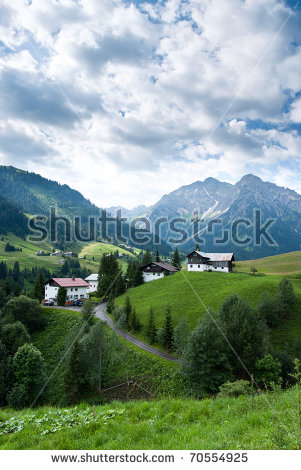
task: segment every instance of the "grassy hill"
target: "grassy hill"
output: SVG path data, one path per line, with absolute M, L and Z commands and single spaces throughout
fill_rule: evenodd
M 21 269 L 36 267 L 45 267 L 51 271 L 59 269 L 61 266 L 60 261 L 64 258 L 55 256 L 36 256 L 35 252 L 42 250 L 46 252 L 52 252 L 53 246 L 45 240 L 45 242 L 33 243 L 23 239 L 11 233 L 0 237 L 0 262 L 5 261 L 9 267 L 13 267 L 14 261 L 18 261 Z M 119 252 L 127 255 L 127 258 L 135 256 L 131 252 L 107 243 L 97 242 L 99 243 L 79 243 L 71 245 L 67 250 L 77 252 L 79 257 L 83 257 L 86 256 L 86 259 L 79 259 L 81 266 L 85 267 L 93 272 L 98 272 L 100 259 L 103 253 L 115 252 L 117 248 Z M 22 248 L 22 252 L 18 251 L 9 252 L 5 252 L 5 246 L 7 242 L 16 247 Z M 120 259 L 121 266 L 126 267 L 126 260 Z M 94 255 L 94 262 L 92 258 Z
M 173 275 L 147 283 L 132 289 L 117 299 L 117 305 L 125 305 L 126 296 L 129 296 L 131 303 L 136 308 L 136 312 L 141 322 L 146 326 L 150 307 L 153 307 L 156 320 L 156 326 L 159 328 L 163 326 L 167 306 L 170 305 L 174 326 L 183 316 L 187 319 L 191 327 L 195 327 L 198 320 L 205 312 L 205 307 L 212 308 L 217 311 L 224 300 L 229 296 L 234 293 L 244 297 L 254 306 L 263 292 L 276 293 L 282 276 L 271 275 L 259 276 L 254 276 L 244 273 L 234 273 L 230 274 L 209 272 L 199 273 L 181 271 Z M 301 278 L 291 278 L 293 283 L 297 299 L 296 306 L 290 318 L 281 324 L 275 332 L 275 337 L 279 343 L 291 345 L 301 332 Z M 140 338 L 144 338 L 144 328 L 140 334 Z
M 250 272 L 250 267 L 254 266 L 260 273 L 272 274 L 279 275 L 289 275 L 294 274 L 301 273 L 301 251 L 297 251 L 264 258 L 261 259 L 245 261 L 235 262 L 236 266 L 235 271 L 244 272 Z
M 44 313 L 47 320 L 47 326 L 45 330 L 33 334 L 33 343 L 42 353 L 45 359 L 50 380 L 47 388 L 48 402 L 55 404 L 60 403 L 63 380 L 63 375 L 69 348 L 74 338 L 78 336 L 80 325 L 80 313 L 64 309 L 52 309 L 45 308 Z M 174 397 L 185 396 L 185 382 L 179 373 L 178 365 L 152 355 L 143 351 L 131 344 L 122 342 L 122 354 L 125 360 L 116 367 L 114 381 L 109 386 L 119 385 L 127 381 L 127 366 L 129 380 L 136 382 L 156 396 L 164 396 L 169 395 Z M 116 397 L 127 398 L 134 396 L 142 396 L 126 386 L 100 397 L 92 395 L 92 399 L 99 402 Z M 143 397 L 148 397 L 148 394 L 141 391 Z M 91 397 L 85 396 L 83 400 Z
M 59 429 L 54 433 L 40 434 L 51 427 L 58 412 L 57 408 L 43 408 L 18 412 L 8 409 L 0 410 L 0 423 L 12 418 L 22 425 L 26 416 L 33 416 L 32 420 L 27 419 L 21 432 L 0 436 L 0 449 L 7 449 L 121 449 L 218 449 L 301 449 L 301 442 L 297 408 L 297 390 L 293 388 L 288 390 L 252 397 L 206 399 L 201 401 L 169 399 L 126 403 L 115 402 L 110 405 L 96 407 L 93 419 L 93 406 L 81 405 L 75 410 L 63 411 L 63 417 L 75 413 L 79 418 L 78 425 L 71 428 Z M 90 422 L 84 425 L 80 417 L 85 412 Z M 35 420 L 48 419 L 38 425 Z

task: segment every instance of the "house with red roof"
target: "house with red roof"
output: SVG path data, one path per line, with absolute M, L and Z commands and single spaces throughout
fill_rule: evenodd
M 67 301 L 70 301 L 78 299 L 83 299 L 88 297 L 88 289 L 89 285 L 84 279 L 78 278 L 73 277 L 71 278 L 53 278 L 49 280 L 45 283 L 45 299 L 49 300 L 50 299 L 56 299 L 57 297 L 59 287 L 64 287 L 67 291 Z

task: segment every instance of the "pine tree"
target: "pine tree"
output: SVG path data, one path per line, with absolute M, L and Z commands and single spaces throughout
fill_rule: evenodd
M 156 252 L 155 260 L 156 262 L 160 262 L 160 257 L 158 249 Z
M 181 265 L 179 252 L 177 246 L 173 254 L 172 265 L 180 269 L 181 269 Z
M 200 251 L 200 248 L 198 243 L 197 242 L 195 249 L 196 251 Z
M 140 266 L 136 266 L 136 268 L 133 279 L 133 287 L 136 287 L 143 284 L 144 283 L 143 272 L 140 268 Z
M 148 324 L 146 330 L 146 335 L 149 340 L 150 344 L 152 344 L 156 341 L 157 331 L 155 324 L 155 320 L 153 310 L 151 306 L 150 308 L 148 320 Z
M 124 312 L 126 320 L 126 325 L 129 325 L 129 322 L 132 309 L 131 303 L 129 298 L 127 295 L 125 305 Z
M 81 376 L 79 356 L 79 344 L 77 340 L 73 346 L 71 352 L 68 362 L 64 377 L 64 390 L 66 398 L 68 404 L 75 404 L 79 396 L 79 389 Z
M 112 292 L 111 292 L 109 296 L 106 311 L 107 309 L 108 314 L 112 314 L 112 313 L 114 309 L 115 304 L 114 300 L 114 296 Z
M 33 297 L 41 302 L 44 298 L 44 278 L 42 269 L 40 269 L 39 274 L 36 278 L 33 291 Z
M 6 279 L 4 285 L 4 289 L 7 297 L 8 296 L 10 295 L 12 291 L 11 290 L 11 286 L 10 282 L 9 277 L 6 277 Z
M 17 282 L 20 280 L 20 270 L 19 263 L 17 260 L 14 264 L 13 270 L 12 274 L 13 278 L 14 281 Z
M 67 290 L 63 287 L 60 286 L 58 290 L 57 299 L 57 304 L 60 306 L 64 306 L 66 302 L 67 298 Z
M 141 263 L 142 266 L 146 265 L 152 262 L 152 254 L 149 248 L 148 247 L 146 251 L 143 255 Z
M 163 346 L 169 351 L 173 350 L 174 344 L 174 334 L 172 322 L 170 307 L 168 306 L 167 308 L 164 326 L 163 329 Z

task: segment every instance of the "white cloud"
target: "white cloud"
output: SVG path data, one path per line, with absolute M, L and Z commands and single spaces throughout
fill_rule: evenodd
M 117 204 L 130 205 L 155 202 L 162 194 L 194 180 L 212 176 L 234 181 L 250 170 L 263 175 L 271 168 L 270 177 L 281 181 L 281 164 L 295 162 L 300 171 L 300 137 L 297 131 L 280 129 L 290 122 L 300 123 L 301 101 L 295 98 L 300 89 L 301 48 L 296 45 L 301 41 L 300 16 L 297 12 L 287 19 L 291 11 L 278 0 L 230 0 L 226 2 L 198 0 L 170 0 L 153 4 L 126 4 L 119 0 L 60 0 L 34 0 L 30 3 L 15 0 L 12 7 L 5 8 L 6 23 L 0 22 L 0 31 L 4 44 L 0 62 L 0 85 L 6 94 L 2 98 L 2 118 L 14 128 L 22 122 L 25 137 L 34 132 L 35 143 L 40 142 L 42 148 L 63 164 L 58 168 L 42 160 L 30 159 L 26 165 L 31 170 L 74 186 L 99 205 L 106 206 Z M 284 109 L 290 99 L 295 99 L 288 114 Z M 8 149 L 4 158 L 14 164 Z M 23 161 L 20 155 L 15 162 Z M 12 97 L 10 104 L 5 97 Z

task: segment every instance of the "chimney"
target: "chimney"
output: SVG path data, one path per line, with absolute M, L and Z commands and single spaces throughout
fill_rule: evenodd
M 75 277 L 72 277 L 72 281 L 75 281 Z

